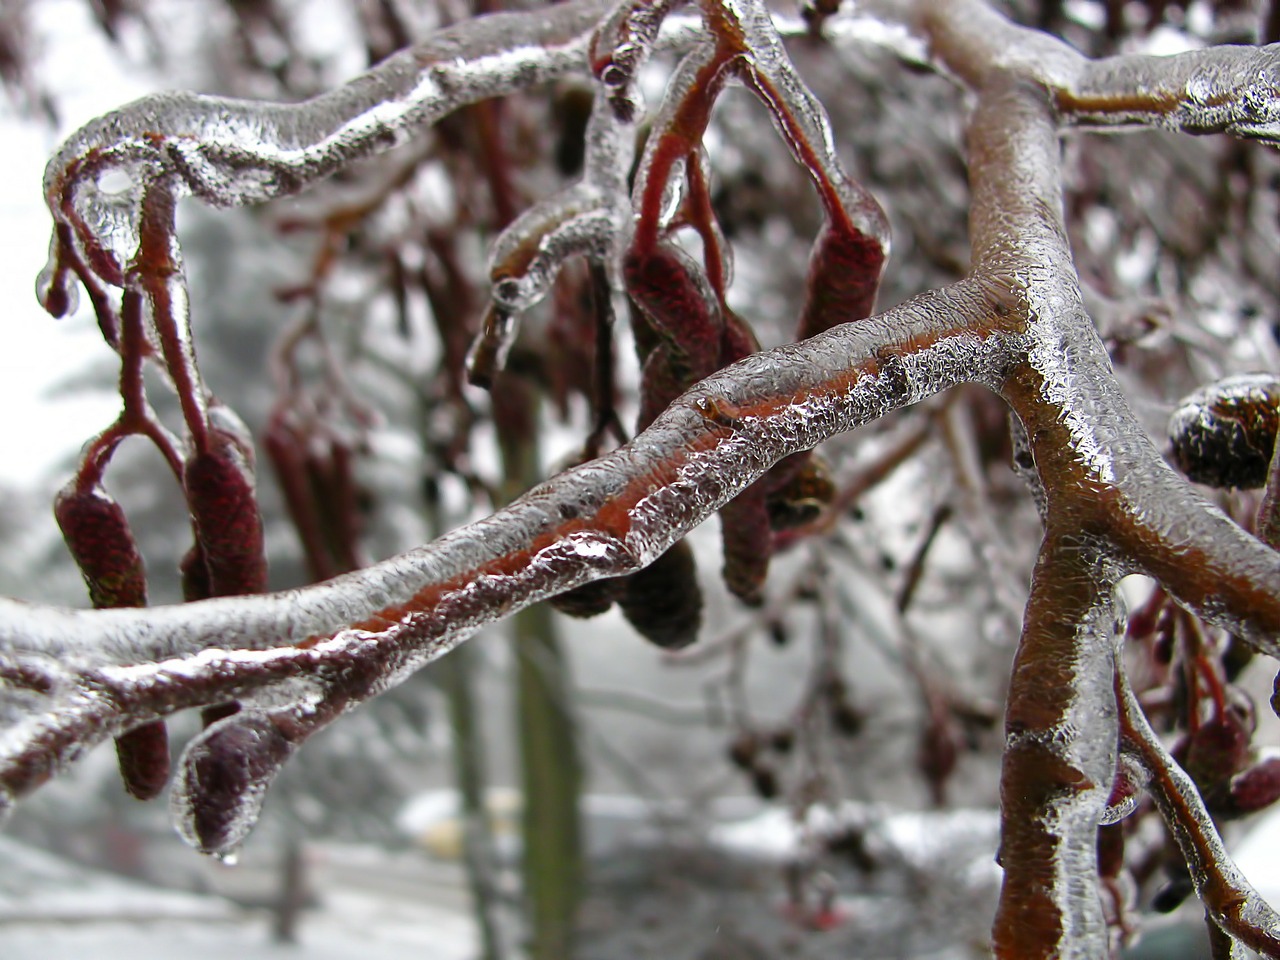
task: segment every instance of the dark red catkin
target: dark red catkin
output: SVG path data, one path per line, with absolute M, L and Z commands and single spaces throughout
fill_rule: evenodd
M 217 406 L 210 409 L 220 423 L 210 431 L 208 447 L 190 453 L 184 470 L 183 484 L 196 542 L 181 564 L 186 598 L 230 596 L 265 592 L 267 585 L 267 569 L 262 522 L 256 496 L 252 446 L 247 431 L 226 407 Z M 234 705 L 221 705 L 204 710 L 206 726 L 239 709 Z
M 226 431 L 213 430 L 208 449 L 195 452 L 188 458 L 183 479 L 184 489 L 196 537 L 207 573 L 208 588 L 211 596 L 226 596 L 257 593 L 266 590 L 267 575 L 262 522 L 257 502 L 251 451 L 246 451 L 240 438 Z
M 94 608 L 143 607 L 148 603 L 145 566 L 122 508 L 99 486 L 81 487 L 73 481 L 55 499 L 54 512 L 65 541 L 82 573 Z M 151 800 L 162 792 L 169 778 L 170 761 L 167 731 L 163 721 L 150 721 L 116 737 L 118 763 L 125 790 L 139 800 Z
M 702 596 L 697 577 L 695 560 L 692 550 L 686 541 L 680 540 L 649 566 L 625 578 L 618 596 L 618 604 L 625 617 L 642 636 L 662 648 L 675 649 L 687 646 L 696 640 L 702 619 Z

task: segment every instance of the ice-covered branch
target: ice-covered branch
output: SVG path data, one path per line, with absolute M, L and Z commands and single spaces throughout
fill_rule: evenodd
M 1073 125 L 1109 128 L 1130 126 L 1159 127 L 1195 134 L 1223 133 L 1280 144 L 1280 43 L 1262 47 L 1221 46 L 1169 56 L 1121 56 L 1088 63 L 1074 84 L 1057 92 L 1056 103 Z
M 353 671 L 366 674 L 362 697 L 374 694 L 453 647 L 477 629 L 532 603 L 595 579 L 628 573 L 646 564 L 782 458 L 960 382 L 997 384 L 1017 351 L 1018 337 L 999 331 L 977 335 L 993 310 L 983 285 L 964 283 L 920 297 L 878 318 L 840 327 L 811 340 L 751 357 L 703 381 L 630 444 L 598 460 L 550 479 L 495 515 L 453 532 L 436 543 L 356 573 L 299 591 L 137 610 L 70 612 L 0 600 L 0 660 L 15 683 L 45 688 L 48 707 L 0 734 L 0 785 L 13 796 L 37 786 L 94 742 L 139 723 L 180 709 L 250 695 L 266 686 Z
M 1005 721 L 1006 741 L 1001 781 L 1003 887 L 993 937 L 997 956 L 1023 959 L 1057 957 L 1090 960 L 1107 954 L 1107 933 L 1098 892 L 1096 837 L 1115 772 L 1117 732 L 1114 706 L 1109 706 L 1117 625 L 1111 583 L 1101 575 L 1093 544 L 1070 529 L 1050 529 L 1036 567 L 1018 652 L 1014 662 Z
M 237 206 L 297 191 L 358 158 L 398 145 L 460 106 L 498 96 L 584 69 L 588 39 L 606 6 L 603 0 L 574 0 L 538 15 L 499 14 L 467 21 L 401 53 L 332 92 L 298 104 L 242 101 L 183 93 L 152 95 L 84 126 L 63 145 L 48 166 L 43 189 L 56 221 L 72 228 L 56 234 L 51 261 L 40 281 L 42 300 L 56 312 L 67 312 L 73 303 L 65 242 L 73 242 L 82 261 L 107 282 L 120 286 L 138 245 L 139 204 L 148 190 L 165 189 L 174 196 L 195 195 L 216 206 Z

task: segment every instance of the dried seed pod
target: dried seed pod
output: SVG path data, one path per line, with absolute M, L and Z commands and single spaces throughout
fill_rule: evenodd
M 1196 391 L 1182 400 L 1170 418 L 1168 429 L 1173 463 L 1192 481 L 1220 488 L 1254 489 L 1265 485 L 1280 419 L 1280 379 L 1268 374 L 1248 374 L 1230 377 Z
M 846 699 L 832 701 L 830 708 L 830 717 L 834 731 L 845 738 L 855 738 L 861 733 L 865 724 L 865 714 Z
M 744 731 L 736 736 L 729 744 L 728 757 L 731 763 L 739 769 L 746 771 L 754 769 L 756 761 L 761 749 L 761 741 L 757 734 L 751 731 Z
M 669 649 L 677 649 L 693 643 L 697 638 L 702 616 L 702 596 L 697 577 L 694 554 L 686 541 L 680 540 L 649 566 L 626 577 L 617 601 L 625 617 L 640 634 L 657 645 Z
M 1179 907 L 1195 892 L 1195 885 L 1183 864 L 1168 869 L 1180 869 L 1180 872 L 1170 876 L 1166 884 L 1157 891 L 1152 900 L 1151 907 L 1157 913 L 1171 913 Z
M 774 730 L 769 737 L 769 745 L 772 750 L 780 754 L 789 754 L 795 745 L 795 732 L 793 728 L 787 727 L 782 727 Z
M 751 779 L 754 790 L 761 799 L 768 800 L 774 799 L 779 795 L 781 787 L 777 774 L 772 768 L 760 765 L 751 770 Z

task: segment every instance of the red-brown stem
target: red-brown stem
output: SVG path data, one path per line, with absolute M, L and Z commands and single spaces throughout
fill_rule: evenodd
M 1219 928 L 1241 943 L 1269 958 L 1280 958 L 1280 917 L 1245 879 L 1231 859 L 1194 783 L 1169 755 L 1152 730 L 1122 671 L 1118 652 L 1114 695 L 1120 710 L 1120 729 L 1126 751 L 1131 751 L 1150 775 L 1148 788 L 1185 859 L 1206 913 Z

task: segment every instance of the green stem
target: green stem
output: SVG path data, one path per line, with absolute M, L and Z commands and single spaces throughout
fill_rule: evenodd
M 461 823 L 463 830 L 463 853 L 476 923 L 479 929 L 481 944 L 480 960 L 501 960 L 506 956 L 497 919 L 498 893 L 495 882 L 496 860 L 491 821 L 485 806 L 485 753 L 480 721 L 475 705 L 473 675 L 474 650 L 468 647 L 442 660 L 436 667 L 436 679 L 446 697 L 453 740 L 454 777 L 460 794 Z
M 538 604 L 520 611 L 513 619 L 516 672 L 516 700 L 523 801 L 523 886 L 530 937 L 529 960 L 568 960 L 572 957 L 577 912 L 582 892 L 583 864 L 578 802 L 582 777 L 572 704 L 572 680 L 549 605 Z M 542 479 L 537 442 L 537 397 L 532 389 L 512 375 L 500 375 L 494 386 L 495 418 L 503 460 L 505 495 L 510 500 Z

